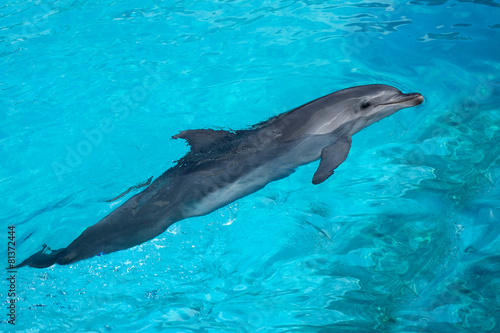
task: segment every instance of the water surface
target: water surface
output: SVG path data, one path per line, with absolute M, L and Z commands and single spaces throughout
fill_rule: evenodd
M 180 221 L 157 238 L 132 249 L 63 266 L 41 269 L 21 268 L 17 276 L 17 331 L 22 332 L 122 332 L 126 331 L 205 332 L 498 332 L 500 328 L 500 95 L 500 3 L 496 1 L 214 1 L 6 1 L 0 13 L 0 92 L 0 192 L 3 202 L 0 218 L 3 226 L 16 225 L 18 261 L 40 250 L 44 243 L 55 249 L 65 246 L 134 193 L 110 203 L 110 199 L 153 176 L 158 177 L 189 150 L 184 141 L 169 139 L 181 130 L 214 127 L 241 129 L 336 90 L 355 85 L 378 83 L 394 85 L 405 92 L 420 92 L 427 98 L 422 106 L 403 110 L 355 135 L 351 153 L 332 178 L 317 187 L 310 184 L 318 162 L 299 168 L 296 173 L 207 216 Z M 7 281 L 1 280 L 2 309 L 7 307 Z M 4 314 L 1 330 L 10 331 Z

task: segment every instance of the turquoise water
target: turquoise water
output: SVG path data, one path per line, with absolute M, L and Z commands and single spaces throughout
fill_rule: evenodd
M 500 1 L 493 1 L 258 1 L 6 1 L 0 8 L 0 143 L 0 192 L 2 199 L 2 259 L 7 266 L 7 226 L 16 225 L 16 254 L 19 261 L 40 250 L 44 243 L 55 249 L 65 246 L 136 192 L 112 202 L 106 202 L 133 186 L 163 173 L 188 151 L 185 141 L 169 139 L 181 130 L 214 127 L 241 129 L 331 92 L 354 85 L 378 83 L 391 84 L 406 92 L 420 92 L 427 98 L 422 106 L 401 111 L 355 135 L 350 155 L 331 179 L 316 187 L 310 183 L 318 163 L 300 167 L 296 173 L 207 216 L 185 220 L 172 226 L 162 235 L 135 248 L 63 266 L 44 269 L 20 268 L 16 282 L 16 330 L 20 332 L 479 332 L 500 332 Z M 1 279 L 2 331 L 15 331 L 7 322 L 8 281 Z

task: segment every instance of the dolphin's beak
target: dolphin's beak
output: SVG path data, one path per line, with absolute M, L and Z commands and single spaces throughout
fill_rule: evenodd
M 404 102 L 408 101 L 412 101 L 414 104 L 415 102 L 414 106 L 421 104 L 424 100 L 424 97 L 419 93 L 409 93 L 407 94 L 403 94 L 403 95 L 406 99 L 405 98 Z
M 391 99 L 391 101 L 387 103 L 381 104 L 382 105 L 394 105 L 399 104 L 405 107 L 409 107 L 414 106 L 421 104 L 424 100 L 423 96 L 419 93 L 410 93 L 406 94 L 401 94 Z

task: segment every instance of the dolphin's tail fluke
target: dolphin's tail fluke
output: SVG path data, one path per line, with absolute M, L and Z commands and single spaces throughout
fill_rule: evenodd
M 50 250 L 45 244 L 43 249 L 31 256 L 15 267 L 15 268 L 19 268 L 24 266 L 28 266 L 38 268 L 43 268 L 51 266 L 56 263 L 60 264 L 64 261 L 66 253 L 66 248 L 55 250 Z

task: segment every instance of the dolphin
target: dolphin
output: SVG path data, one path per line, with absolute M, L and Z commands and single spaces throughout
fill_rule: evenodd
M 246 129 L 234 131 L 207 129 L 185 130 L 174 136 L 173 139 L 185 139 L 190 146 L 190 151 L 172 167 L 155 180 L 145 189 L 132 197 L 97 223 L 89 227 L 64 249 L 51 250 L 47 246 L 24 261 L 16 267 L 27 266 L 42 268 L 55 264 L 66 265 L 95 256 L 130 248 L 152 239 L 165 231 L 173 223 L 191 217 L 206 215 L 232 202 L 261 189 L 269 183 L 289 176 L 298 167 L 320 159 L 319 166 L 312 178 L 312 184 L 320 184 L 330 177 L 338 166 L 347 158 L 352 143 L 352 135 L 401 109 L 421 104 L 424 99 L 420 93 L 404 93 L 391 86 L 376 84 L 347 88 L 322 97 Z

